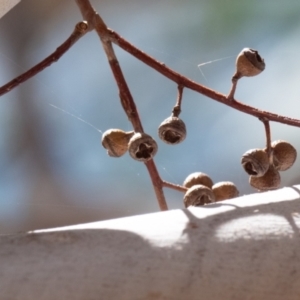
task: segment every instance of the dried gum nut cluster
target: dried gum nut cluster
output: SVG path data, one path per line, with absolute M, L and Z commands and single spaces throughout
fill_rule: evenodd
M 278 140 L 273 142 L 272 141 L 270 154 L 267 153 L 267 149 L 252 149 L 247 151 L 242 157 L 241 163 L 245 171 L 250 175 L 249 182 L 251 186 L 259 190 L 266 190 L 275 189 L 279 187 L 281 180 L 280 176 L 279 171 L 284 171 L 290 168 L 294 163 L 296 159 L 297 155 L 296 149 L 289 143 L 282 140 Z
M 123 155 L 128 151 L 131 157 L 136 160 L 140 161 L 145 162 L 153 158 L 157 152 L 158 148 L 157 144 L 153 138 L 149 134 L 130 131 L 126 132 L 120 129 L 109 129 L 103 133 L 102 138 L 102 143 L 103 147 L 107 150 L 108 155 L 112 157 L 119 157 Z M 180 143 L 185 139 L 186 135 L 186 128 L 184 123 L 179 117 L 172 115 L 163 121 L 160 125 L 158 129 L 158 134 L 161 140 L 168 144 L 174 145 Z
M 233 183 L 228 181 L 214 184 L 211 179 L 207 174 L 200 172 L 196 172 L 191 174 L 184 180 L 183 185 L 184 187 L 188 188 L 184 196 L 184 203 L 185 207 L 194 206 L 201 206 L 206 204 L 220 201 L 237 197 L 239 195 L 239 191 Z
M 145 162 L 153 158 L 156 153 L 158 148 L 157 144 L 153 138 L 147 134 L 143 133 L 135 132 L 131 131 L 127 132 L 119 129 L 109 129 L 103 133 L 102 138 L 102 143 L 103 147 L 107 150 L 108 155 L 114 157 L 119 157 L 123 155 L 128 151 L 131 157 L 136 160 Z

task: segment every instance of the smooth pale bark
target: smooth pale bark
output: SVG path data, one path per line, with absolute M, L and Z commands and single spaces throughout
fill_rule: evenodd
M 0 18 L 4 15 L 17 4 L 21 1 L 19 0 L 0 0 Z
M 220 299 L 291 300 L 300 298 L 300 238 L 299 234 L 300 218 L 300 185 L 275 191 L 250 195 L 202 207 L 169 211 L 99 222 L 0 237 L 0 299 L 28 300 L 37 299 L 41 300 L 66 299 L 79 300 L 119 299 L 123 300 L 148 299 L 195 299 L 215 300 Z

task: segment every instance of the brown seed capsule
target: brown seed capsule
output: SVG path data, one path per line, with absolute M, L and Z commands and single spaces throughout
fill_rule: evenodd
M 196 172 L 191 174 L 184 180 L 183 185 L 183 186 L 189 188 L 193 186 L 193 185 L 197 185 L 201 184 L 211 189 L 213 185 L 213 183 L 211 179 L 207 174 L 200 172 Z
M 297 152 L 295 148 L 289 143 L 285 141 L 281 140 L 277 140 L 277 141 L 272 142 L 271 147 L 272 145 L 273 153 L 273 163 L 275 168 L 279 171 L 284 171 L 288 169 L 293 165 L 295 161 L 297 156 Z
M 251 186 L 259 190 L 266 190 L 277 189 L 280 185 L 281 180 L 279 172 L 275 169 L 273 165 L 270 165 L 269 169 L 268 170 L 263 176 L 259 177 L 250 176 L 249 182 Z
M 128 145 L 128 150 L 131 157 L 136 160 L 145 162 L 153 158 L 157 152 L 158 148 L 157 144 L 153 138 L 147 134 L 136 132 L 131 138 Z
M 248 48 L 244 48 L 239 54 L 236 60 L 236 73 L 233 77 L 240 78 L 244 76 L 253 76 L 257 75 L 262 72 L 265 68 L 265 64 L 263 59 L 261 57 L 256 50 Z
M 186 128 L 185 124 L 179 117 L 171 116 L 163 121 L 160 125 L 158 129 L 158 134 L 161 140 L 168 144 L 170 144 L 174 145 L 179 143 L 183 141 L 186 137 Z
M 234 183 L 227 181 L 223 181 L 225 182 L 220 182 L 215 184 L 212 186 L 212 190 L 215 196 L 215 202 L 220 201 L 237 197 L 239 196 L 239 192 L 237 188 L 234 184 Z
M 133 135 L 134 133 L 133 131 L 127 132 L 124 131 L 119 129 L 110 129 L 106 131 L 105 131 L 102 136 L 102 143 L 103 147 L 108 150 L 107 151 L 108 155 L 112 157 L 119 157 L 126 153 L 128 148 L 128 143 L 130 139 Z
M 267 171 L 269 167 L 269 159 L 267 153 L 262 149 L 251 149 L 244 153 L 241 160 L 241 163 L 246 172 L 250 175 L 257 177 L 263 176 Z
M 203 185 L 195 185 L 188 189 L 184 196 L 184 203 L 185 207 L 194 206 L 201 206 L 210 203 L 215 202 L 215 197 L 211 189 Z

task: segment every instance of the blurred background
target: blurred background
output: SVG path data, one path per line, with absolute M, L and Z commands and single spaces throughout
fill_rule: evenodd
M 110 158 L 100 144 L 101 133 L 110 128 L 133 129 L 121 107 L 116 86 L 97 35 L 93 31 L 81 39 L 56 63 L 1 98 L 0 109 L 0 234 L 87 222 L 159 211 L 149 176 L 143 164 L 132 160 L 127 153 L 121 158 Z M 298 49 L 300 41 L 300 2 L 296 0 L 279 1 L 213 0 L 153 0 L 93 0 L 92 4 L 109 26 L 133 44 L 178 72 L 200 83 L 225 94 L 229 92 L 236 56 L 245 46 L 257 49 L 266 62 L 266 69 L 260 76 L 243 79 L 238 84 L 236 99 L 261 109 L 300 119 L 299 100 L 300 59 Z M 188 132 L 185 142 L 177 146 L 169 146 L 158 140 L 157 129 L 160 123 L 171 114 L 177 93 L 177 85 L 115 46 L 116 53 L 138 108 L 145 130 L 157 140 L 159 148 L 155 161 L 163 179 L 179 184 L 192 172 L 201 171 L 210 175 L 213 181 L 233 181 L 238 187 L 242 196 L 256 191 L 248 185 L 248 178 L 240 164 L 241 155 L 250 148 L 265 147 L 264 125 L 255 118 L 237 111 L 189 90 L 184 90 L 181 118 L 185 121 Z M 33 66 L 54 51 L 69 35 L 81 17 L 75 1 L 39 0 L 24 0 L 0 20 L 0 86 L 4 84 Z M 300 150 L 300 129 L 271 122 L 272 140 L 285 139 Z M 298 159 L 292 169 L 282 173 L 282 186 L 300 183 Z M 170 209 L 183 208 L 181 193 L 164 189 Z

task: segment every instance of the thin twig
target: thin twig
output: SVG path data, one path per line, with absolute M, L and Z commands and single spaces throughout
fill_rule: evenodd
M 234 76 L 232 78 L 232 86 L 230 91 L 227 97 L 229 101 L 230 100 L 233 100 L 234 98 L 235 93 L 237 85 L 238 79 L 240 79 Z
M 173 117 L 178 117 L 180 115 L 181 111 L 181 104 L 182 100 L 183 90 L 184 87 L 182 85 L 178 85 L 178 94 L 177 98 L 176 103 L 173 109 L 172 114 Z
M 65 53 L 70 49 L 72 45 L 80 39 L 84 34 L 88 32 L 88 22 L 83 21 L 76 24 L 74 30 L 68 39 L 61 45 L 57 48 L 55 52 L 54 52 L 32 68 L 27 71 L 9 82 L 1 87 L 0 88 L 0 96 L 10 91 L 21 83 L 24 82 L 37 74 L 50 65 L 55 62 Z
M 192 80 L 176 72 L 170 68 L 166 66 L 163 62 L 160 62 L 155 59 L 137 48 L 133 45 L 127 41 L 115 32 L 109 28 L 109 32 L 108 30 L 110 40 L 132 55 L 160 73 L 166 77 L 180 85 L 200 93 L 208 97 L 221 103 L 231 107 L 242 112 L 258 117 L 266 117 L 269 121 L 273 121 L 297 127 L 300 127 L 300 119 L 295 119 L 265 111 L 260 110 L 242 103 L 235 100 L 229 100 L 227 96 L 223 94 L 219 93 Z
M 108 27 L 105 31 L 102 25 L 103 21 L 93 9 L 88 1 L 84 1 L 76 0 L 77 3 L 83 13 L 85 19 L 90 21 L 94 19 L 93 26 L 89 26 L 87 31 L 91 30 L 95 27 L 97 28 L 97 32 L 103 34 L 102 39 L 104 40 L 108 40 L 116 44 L 129 53 L 166 77 L 180 85 L 200 93 L 207 97 L 245 113 L 259 118 L 261 117 L 265 117 L 270 121 L 278 122 L 284 124 L 297 127 L 300 127 L 300 120 L 257 109 L 257 108 L 247 105 L 235 100 L 229 100 L 230 97 L 217 92 L 194 81 L 180 74 L 169 68 L 162 62 L 160 62 L 137 48 Z M 8 92 L 21 83 L 32 77 L 57 60 L 84 34 L 78 36 L 72 36 L 64 43 L 52 54 L 41 62 L 25 73 L 14 79 L 0 88 L 0 96 Z
M 178 191 L 182 192 L 186 193 L 185 192 L 189 189 L 185 187 L 180 185 L 171 183 L 163 180 L 163 186 L 167 188 L 173 189 Z
M 143 133 L 143 128 L 138 113 L 136 106 L 122 71 L 116 56 L 111 42 L 107 37 L 107 32 L 108 30 L 106 25 L 100 16 L 96 13 L 88 0 L 76 0 L 77 3 L 81 11 L 83 18 L 88 18 L 87 20 L 96 31 L 101 41 L 106 55 L 113 74 L 116 82 L 119 89 L 119 94 L 122 106 L 124 110 L 132 124 L 135 131 Z
M 267 152 L 270 162 L 271 164 L 272 162 L 272 156 L 271 139 L 271 135 L 270 124 L 268 119 L 264 117 L 259 118 L 259 120 L 264 124 L 266 139 L 266 146 Z
M 161 210 L 163 211 L 168 210 L 168 208 L 163 191 L 163 182 L 158 172 L 155 164 L 153 160 L 151 160 L 145 163 L 146 166 L 152 182 L 160 210 Z
M 90 24 L 96 31 L 101 41 L 109 63 L 119 89 L 119 94 L 122 106 L 124 110 L 132 124 L 135 131 L 138 132 L 143 132 L 143 128 L 135 103 L 128 86 L 116 56 L 111 42 L 108 38 L 108 29 L 104 22 L 101 18 L 94 10 L 88 0 L 76 0 L 79 8 L 82 14 L 83 18 L 87 19 Z M 166 210 L 168 209 L 163 190 L 162 180 L 158 172 L 155 164 L 153 160 L 146 162 L 145 164 L 148 170 L 154 189 L 159 206 L 161 210 Z

